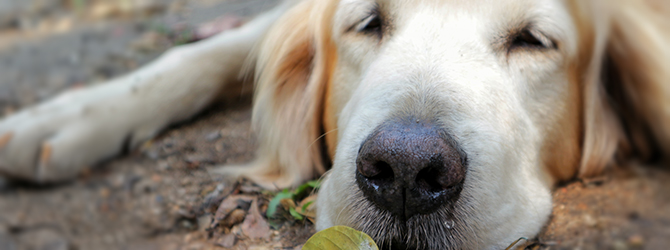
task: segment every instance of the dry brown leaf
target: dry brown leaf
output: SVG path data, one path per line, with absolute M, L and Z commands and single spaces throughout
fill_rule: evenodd
M 222 221 L 221 221 L 220 225 L 227 228 L 232 227 L 232 226 L 240 223 L 243 222 L 247 214 L 247 212 L 241 209 L 235 209 Z
M 260 239 L 269 240 L 271 233 L 270 227 L 268 223 L 262 216 L 259 210 L 258 205 L 258 200 L 254 199 L 252 203 L 248 213 L 241 227 L 242 230 L 245 235 L 252 239 Z
M 288 211 L 289 211 L 290 208 L 296 208 L 296 205 L 293 199 L 287 198 L 288 199 L 284 199 L 280 200 L 280 203 L 285 210 Z
M 229 216 L 234 210 L 238 209 L 239 205 L 239 201 L 251 202 L 255 199 L 253 196 L 241 195 L 231 195 L 222 201 L 220 205 L 215 214 L 214 219 L 211 226 L 213 228 L 217 226 L 221 222 Z
M 235 245 L 236 241 L 237 240 L 235 235 L 233 234 L 227 234 L 222 236 L 218 239 L 217 240 L 215 244 L 222 247 L 227 248 L 231 248 Z
M 296 211 L 302 215 L 306 217 L 311 221 L 314 222 L 314 220 L 316 216 L 316 205 L 315 207 L 317 197 L 319 197 L 315 194 L 314 194 L 302 200 L 297 206 Z M 302 209 L 305 208 L 305 210 Z

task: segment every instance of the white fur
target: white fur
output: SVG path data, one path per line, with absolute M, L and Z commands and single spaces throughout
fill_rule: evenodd
M 581 48 L 576 24 L 565 0 L 479 0 L 467 1 L 409 0 L 396 1 L 384 0 L 305 0 L 300 3 L 290 1 L 241 28 L 198 43 L 171 50 L 158 60 L 136 72 L 103 85 L 68 93 L 0 121 L 0 172 L 43 183 L 70 178 L 87 166 L 119 153 L 125 138 L 131 138 L 130 147 L 150 138 L 169 124 L 192 116 L 217 97 L 217 93 L 234 85 L 247 55 L 258 61 L 257 72 L 258 83 L 254 111 L 255 126 L 260 129 L 262 154 L 251 169 L 236 169 L 223 172 L 249 175 L 266 187 L 295 185 L 321 171 L 319 149 L 315 149 L 323 103 L 318 99 L 325 81 L 332 85 L 329 104 L 337 121 L 333 131 L 337 133 L 332 169 L 327 173 L 318 198 L 317 230 L 337 225 L 368 229 L 372 220 L 379 231 L 368 230 L 376 239 L 385 240 L 383 221 L 375 221 L 373 204 L 363 198 L 355 180 L 357 154 L 360 146 L 375 128 L 407 106 L 432 102 L 418 111 L 439 121 L 467 154 L 469 162 L 463 191 L 452 213 L 458 217 L 443 224 L 426 221 L 446 230 L 438 235 L 417 235 L 430 247 L 463 249 L 502 249 L 519 237 L 534 237 L 546 222 L 551 211 L 552 178 L 543 160 L 547 149 L 543 144 L 565 113 L 581 111 L 570 109 L 570 66 Z M 540 51 L 508 51 L 499 43 L 507 33 L 525 21 L 530 21 L 533 29 L 559 44 L 558 48 Z M 599 79 L 609 19 L 600 19 L 594 26 L 598 31 L 589 68 L 586 86 L 587 109 L 600 100 L 589 93 L 600 91 Z M 349 27 L 358 27 L 376 4 L 380 4 L 392 22 L 390 30 L 382 38 L 353 33 Z M 584 118 L 586 163 L 602 149 L 589 146 L 589 140 L 602 140 L 591 132 L 604 125 L 590 121 L 599 117 L 596 111 L 610 109 L 592 109 Z M 599 164 L 586 168 L 601 170 L 613 154 L 618 137 L 612 137 Z M 293 56 L 310 56 L 289 61 L 294 65 L 308 65 L 309 71 L 281 72 L 285 61 Z M 336 50 L 337 60 L 331 73 L 326 63 L 330 41 Z M 326 21 L 321 15 L 334 6 L 334 18 Z M 656 86 L 669 75 L 655 74 Z M 294 50 L 296 46 L 313 46 L 308 50 Z M 595 134 L 613 135 L 608 128 Z M 253 44 L 259 44 L 256 53 L 251 53 Z M 42 159 L 35 159 L 41 149 Z M 286 84 L 293 89 L 281 89 Z M 655 36 L 659 41 L 667 37 Z
M 335 18 L 335 39 L 341 56 L 335 76 L 336 84 L 346 86 L 338 103 L 346 103 L 339 113 L 339 142 L 333 168 L 328 174 L 319 198 L 318 230 L 341 224 L 362 228 L 357 219 L 363 216 L 359 210 L 351 209 L 353 196 L 359 192 L 354 181 L 355 161 L 361 144 L 375 128 L 387 119 L 394 105 L 409 93 L 429 93 L 441 97 L 444 104 L 444 116 L 439 118 L 468 153 L 470 162 L 462 196 L 467 197 L 467 218 L 461 218 L 465 232 L 466 244 L 457 247 L 463 249 L 501 249 L 520 237 L 533 237 L 545 223 L 551 211 L 550 184 L 542 182 L 544 174 L 539 151 L 546 119 L 552 119 L 551 111 L 560 108 L 560 98 L 567 82 L 563 60 L 576 53 L 574 37 L 574 27 L 564 6 L 555 1 L 483 1 L 453 2 L 445 1 L 424 5 L 410 1 L 389 3 L 395 19 L 392 37 L 378 45 L 375 41 L 352 39 L 338 33 L 350 20 L 360 20 L 373 3 L 369 1 L 342 1 Z M 557 59 L 531 58 L 522 54 L 503 55 L 492 52 L 490 39 L 516 18 L 526 15 L 537 15 L 537 25 L 544 32 L 563 40 L 568 44 Z

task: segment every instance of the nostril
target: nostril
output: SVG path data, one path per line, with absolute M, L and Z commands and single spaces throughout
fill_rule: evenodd
M 416 184 L 419 189 L 433 193 L 438 193 L 444 190 L 450 188 L 440 183 L 441 175 L 442 175 L 438 169 L 433 167 L 429 167 L 421 170 L 417 175 L 416 180 Z
M 359 172 L 370 181 L 381 182 L 393 182 L 394 178 L 394 173 L 392 168 L 388 162 L 382 161 L 377 161 L 375 162 L 370 162 L 366 164 L 359 164 Z

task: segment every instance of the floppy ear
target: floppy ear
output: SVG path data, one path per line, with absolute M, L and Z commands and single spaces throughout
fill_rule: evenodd
M 649 3 L 664 4 L 658 1 L 617 0 L 608 2 L 590 14 L 598 15 L 593 21 L 594 31 L 590 64 L 584 78 L 584 135 L 582 159 L 578 177 L 590 177 L 600 173 L 617 158 L 634 156 L 646 161 L 656 157 L 670 155 L 670 19 L 668 13 L 662 13 L 664 8 L 655 8 Z M 593 14 L 604 10 L 608 14 Z
M 254 129 L 258 136 L 259 144 L 256 159 L 248 165 L 235 167 L 224 167 L 218 172 L 230 175 L 246 177 L 265 188 L 272 189 L 299 185 L 324 173 L 329 160 L 323 150 L 323 143 L 317 142 L 323 131 L 321 117 L 325 88 L 329 81 L 334 54 L 330 38 L 329 21 L 333 13 L 331 1 L 318 0 L 302 1 L 286 13 L 271 29 L 257 49 L 255 70 L 256 82 L 252 121 Z

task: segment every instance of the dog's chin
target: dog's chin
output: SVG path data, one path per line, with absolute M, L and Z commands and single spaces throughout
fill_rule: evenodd
M 460 249 L 469 243 L 465 241 L 469 238 L 463 233 L 470 231 L 464 219 L 464 214 L 459 213 L 459 203 L 447 205 L 430 214 L 418 214 L 413 216 L 406 220 L 400 219 L 388 212 L 380 209 L 375 205 L 364 197 L 359 191 L 358 194 L 354 195 L 354 199 L 350 200 L 353 204 L 349 205 L 351 216 L 350 226 L 358 229 L 366 233 L 371 236 L 381 249 Z

